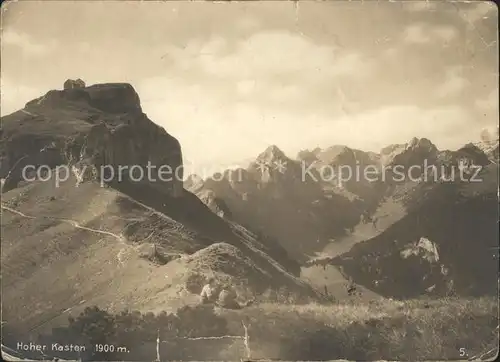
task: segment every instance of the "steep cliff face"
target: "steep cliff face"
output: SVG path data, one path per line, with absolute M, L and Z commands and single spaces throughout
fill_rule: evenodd
M 46 95 L 27 103 L 25 108 L 4 118 L 3 123 L 0 176 L 4 179 L 11 170 L 11 174 L 5 186 L 7 190 L 13 187 L 23 178 L 22 171 L 24 167 L 30 165 L 37 169 L 45 164 L 51 168 L 63 164 L 73 166 L 88 178 L 100 177 L 103 181 L 135 182 L 144 183 L 167 195 L 177 197 L 182 194 L 182 155 L 179 142 L 162 128 L 153 123 L 142 111 L 138 95 L 130 84 L 118 84 L 102 84 L 81 88 L 49 91 Z
M 130 84 L 124 83 L 116 83 L 114 84 L 97 84 L 86 88 L 86 91 L 90 98 L 90 104 L 94 107 L 108 113 L 140 113 L 142 112 L 138 95 Z

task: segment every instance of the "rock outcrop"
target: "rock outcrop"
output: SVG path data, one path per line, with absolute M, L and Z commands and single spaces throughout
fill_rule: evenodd
M 407 170 L 410 166 L 417 165 L 421 166 L 425 164 L 431 165 L 435 163 L 439 152 L 436 146 L 429 140 L 425 138 L 417 139 L 419 138 L 414 137 L 402 147 L 395 147 L 390 151 L 392 151 L 387 157 L 387 165 L 394 168 L 397 167 L 403 167 Z
M 179 142 L 162 128 L 154 123 L 142 112 L 139 97 L 131 85 L 122 83 L 93 85 L 85 88 L 74 87 L 60 91 L 54 90 L 50 91 L 44 96 L 27 103 L 24 110 L 5 117 L 3 122 L 4 130 L 2 134 L 2 162 L 0 176 L 4 177 L 21 157 L 25 157 L 12 176 L 14 185 L 20 180 L 22 168 L 27 165 L 39 166 L 48 165 L 51 169 L 59 164 L 67 164 L 81 169 L 85 166 L 98 170 L 97 174 L 106 182 L 132 182 L 145 184 L 169 196 L 179 197 L 182 193 L 182 155 Z M 50 152 L 42 151 L 48 145 L 52 145 Z
M 189 191 L 195 193 L 203 188 L 204 184 L 204 183 L 203 179 L 199 176 L 195 174 L 190 174 L 184 181 L 184 188 Z

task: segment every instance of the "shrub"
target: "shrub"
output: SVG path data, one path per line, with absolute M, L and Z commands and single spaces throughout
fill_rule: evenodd
M 162 340 L 170 340 L 169 349 L 175 348 L 177 337 L 194 337 L 217 336 L 227 334 L 227 327 L 226 320 L 216 315 L 213 309 L 206 306 L 191 307 L 187 306 L 178 310 L 177 314 L 162 312 L 158 314 L 148 313 L 141 313 L 137 311 L 123 311 L 119 314 L 113 315 L 97 307 L 87 308 L 76 318 L 69 317 L 69 324 L 64 327 L 54 328 L 50 336 L 45 335 L 39 336 L 40 343 L 52 343 L 56 341 L 61 344 L 77 344 L 86 346 L 86 352 L 80 357 L 86 360 L 123 360 L 123 352 L 94 352 L 94 344 L 107 344 L 117 346 L 125 346 L 132 352 L 127 358 L 146 360 L 156 353 L 156 341 L 159 332 Z M 55 357 L 69 359 L 75 359 L 74 352 L 62 353 L 56 353 Z M 142 346 L 147 346 L 146 351 Z

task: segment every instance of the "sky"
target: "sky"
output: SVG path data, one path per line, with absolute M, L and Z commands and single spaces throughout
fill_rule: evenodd
M 341 144 L 368 151 L 377 151 L 390 144 L 407 142 L 413 137 L 429 137 L 439 148 L 456 149 L 466 143 L 479 140 L 481 130 L 498 126 L 498 10 L 494 2 L 354 1 L 170 2 L 130 1 L 25 1 L 2 3 L 1 32 L 1 114 L 5 115 L 22 108 L 26 102 L 53 89 L 62 89 L 64 80 L 81 78 L 88 84 L 129 81 L 139 94 L 143 111 L 180 141 L 185 163 L 197 168 L 237 166 L 255 157 L 270 145 L 276 145 L 292 158 L 301 150 Z

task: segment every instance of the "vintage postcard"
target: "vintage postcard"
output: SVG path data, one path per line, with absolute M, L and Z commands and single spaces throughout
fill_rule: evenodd
M 498 355 L 499 327 L 498 301 L 499 271 L 499 121 L 498 6 L 486 1 L 40 1 L 5 1 L 1 7 L 1 129 L 0 133 L 2 358 L 12 361 L 42 360 L 77 361 L 303 361 L 334 360 L 369 361 L 492 360 Z

